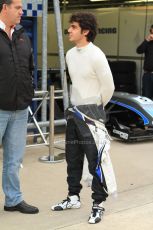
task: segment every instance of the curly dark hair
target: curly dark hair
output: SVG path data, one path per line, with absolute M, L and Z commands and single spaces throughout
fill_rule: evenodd
M 2 11 L 3 5 L 4 4 L 10 5 L 12 2 L 12 0 L 0 0 L 0 13 Z
M 81 28 L 81 30 L 89 30 L 89 33 L 87 35 L 87 41 L 92 42 L 93 42 L 97 34 L 97 22 L 96 18 L 92 13 L 84 12 L 78 12 L 76 13 L 75 13 L 70 16 L 70 20 L 69 21 L 70 23 L 75 22 L 77 22 Z

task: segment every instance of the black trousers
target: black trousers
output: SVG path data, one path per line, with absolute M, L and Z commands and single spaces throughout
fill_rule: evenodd
M 92 194 L 92 199 L 96 202 L 100 203 L 103 201 L 105 201 L 108 195 L 105 191 L 106 187 L 105 179 L 103 177 L 103 185 L 101 182 L 96 173 L 96 170 L 98 154 L 97 148 L 95 144 L 95 142 L 89 129 L 85 122 L 77 118 L 70 118 L 67 123 L 66 138 L 66 150 L 67 172 L 67 179 L 68 185 L 69 195 L 79 195 L 82 186 L 80 183 L 82 176 L 83 169 L 84 155 L 85 153 L 87 158 L 89 166 L 89 172 L 93 175 L 92 188 L 93 193 Z
M 145 74 L 144 72 L 143 78 L 143 82 L 142 95 L 151 99 L 153 99 L 153 73 L 146 72 Z

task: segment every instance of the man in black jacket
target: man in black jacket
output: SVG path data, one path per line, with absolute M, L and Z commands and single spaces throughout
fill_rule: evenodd
M 137 51 L 138 54 L 142 54 L 143 53 L 145 54 L 144 61 L 144 72 L 142 84 L 142 95 L 147 97 L 151 99 L 153 99 L 153 25 L 151 25 L 150 29 L 150 33 L 145 39 L 138 47 L 136 51 Z
M 27 125 L 28 111 L 28 107 L 31 102 L 33 95 L 32 77 L 33 63 L 31 44 L 28 36 L 24 33 L 24 29 L 19 24 L 23 13 L 22 8 L 22 0 L 0 0 L 0 143 L 3 148 L 3 173 L 2 184 L 5 195 L 5 200 L 4 211 L 17 211 L 24 213 L 34 214 L 39 212 L 38 208 L 27 204 L 23 199 L 20 189 L 19 173 L 19 169 L 22 162 L 25 149 Z

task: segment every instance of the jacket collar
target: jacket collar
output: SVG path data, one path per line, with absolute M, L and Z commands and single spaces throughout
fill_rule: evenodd
M 17 26 L 12 27 L 11 32 L 11 36 L 15 30 L 16 31 L 23 30 L 23 26 L 19 24 L 15 25 Z M 6 25 L 5 24 L 1 19 L 0 22 L 0 30 L 1 30 L 5 31 Z

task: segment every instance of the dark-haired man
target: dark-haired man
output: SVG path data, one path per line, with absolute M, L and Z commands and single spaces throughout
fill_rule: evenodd
M 90 124 L 92 124 L 96 133 L 96 128 L 94 125 L 98 120 L 104 121 L 103 112 L 104 114 L 103 108 L 111 98 L 114 91 L 114 85 L 112 75 L 108 63 L 104 54 L 98 47 L 93 44 L 97 31 L 97 24 L 96 19 L 93 14 L 89 13 L 81 12 L 73 14 L 70 18 L 70 25 L 68 32 L 69 40 L 75 43 L 76 46 L 68 51 L 66 55 L 66 60 L 70 77 L 72 82 L 71 102 L 72 106 L 68 109 L 66 139 L 66 151 L 67 171 L 68 175 L 67 179 L 68 185 L 68 197 L 59 204 L 52 206 L 52 210 L 56 211 L 74 208 L 80 208 L 81 204 L 79 194 L 82 187 L 80 183 L 82 177 L 84 154 L 86 155 L 89 166 L 89 170 L 93 177 L 92 184 L 92 194 L 93 204 L 91 213 L 88 222 L 91 224 L 99 223 L 104 212 L 104 202 L 108 196 L 106 183 L 101 173 L 96 169 L 100 166 L 102 151 L 99 155 L 96 144 L 90 129 L 89 128 Z
M 31 102 L 33 95 L 32 77 L 33 63 L 31 44 L 29 39 L 25 33 L 23 28 L 19 24 L 23 13 L 22 8 L 22 0 L 0 0 L 0 143 L 3 148 L 3 173 L 2 184 L 5 197 L 4 211 L 18 211 L 22 213 L 34 214 L 39 212 L 38 208 L 27 204 L 23 199 L 20 189 L 19 173 L 19 169 L 23 159 L 23 155 L 25 150 L 28 110 L 28 106 Z
M 151 99 L 153 99 L 153 25 L 151 25 L 150 30 L 150 32 L 148 36 L 146 36 L 145 40 L 138 46 L 137 50 L 136 50 L 138 54 L 143 54 L 143 52 L 145 56 L 144 59 L 144 67 L 143 65 L 144 72 L 142 82 L 142 95 L 147 97 Z

